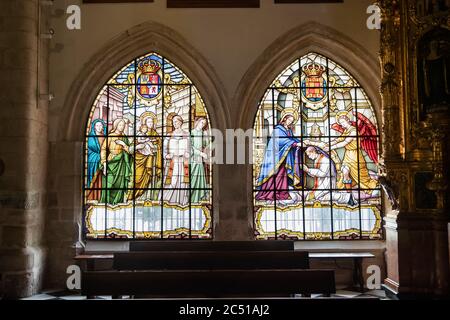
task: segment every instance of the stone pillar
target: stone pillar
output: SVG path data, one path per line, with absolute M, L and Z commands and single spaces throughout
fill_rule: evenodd
M 251 168 L 249 160 L 251 156 L 248 151 L 250 140 L 240 141 L 236 138 L 234 142 L 231 136 L 227 136 L 224 146 L 224 155 L 234 148 L 234 154 L 235 164 L 221 164 L 218 172 L 219 176 L 220 200 L 219 224 L 215 226 L 215 240 L 237 240 L 241 241 L 254 240 L 253 227 L 253 215 L 250 211 L 253 207 L 249 199 L 254 199 L 251 191 L 252 181 L 247 175 L 249 166 Z M 245 164 L 237 164 L 237 150 L 245 151 Z
M 47 153 L 47 101 L 39 101 L 40 93 L 47 92 L 47 53 L 45 41 L 39 38 L 39 25 L 45 26 L 45 22 L 40 24 L 40 9 L 37 0 L 2 0 L 0 4 L 0 84 L 2 88 L 0 98 L 0 158 L 3 163 L 3 171 L 0 175 L 0 296 L 7 298 L 16 298 L 29 296 L 37 292 L 41 287 L 45 256 L 45 251 L 42 245 L 46 197 Z
M 45 237 L 48 253 L 48 257 L 46 268 L 46 274 L 44 286 L 51 288 L 64 288 L 67 277 L 66 270 L 68 266 L 74 264 L 73 258 L 77 253 L 77 248 L 82 248 L 81 238 L 82 228 L 82 195 L 80 191 L 82 188 L 82 182 L 80 178 L 83 174 L 82 169 L 83 143 L 70 141 L 60 141 L 56 142 L 50 142 L 49 153 L 49 168 L 53 168 L 48 176 L 48 194 L 46 224 L 46 233 Z

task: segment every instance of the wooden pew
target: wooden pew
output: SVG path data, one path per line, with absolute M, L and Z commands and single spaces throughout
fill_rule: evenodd
M 294 241 L 214 241 L 206 240 L 190 241 L 168 240 L 166 241 L 140 241 L 130 242 L 129 251 L 133 252 L 138 251 L 275 251 L 279 250 L 290 251 L 294 250 Z
M 309 261 L 308 252 L 280 251 L 215 251 L 211 252 L 205 251 L 184 251 L 158 252 L 130 252 L 114 253 L 113 269 L 118 270 L 169 270 L 184 269 L 188 270 L 203 269 L 262 269 L 309 269 Z
M 96 266 L 96 262 L 103 261 L 108 261 L 113 260 L 114 257 L 113 254 L 107 253 L 108 254 L 102 253 L 90 253 L 86 252 L 86 253 L 78 255 L 75 256 L 74 259 L 79 265 L 82 270 L 85 271 L 94 271 Z
M 155 297 L 188 297 L 197 296 L 216 297 L 237 296 L 241 297 L 258 296 L 291 296 L 295 294 L 322 294 L 329 296 L 335 292 L 335 278 L 333 270 L 275 270 L 157 270 L 135 271 L 108 271 L 84 272 L 82 279 L 82 294 L 90 296 L 101 295 L 111 295 L 115 296 L 128 295 L 149 295 Z

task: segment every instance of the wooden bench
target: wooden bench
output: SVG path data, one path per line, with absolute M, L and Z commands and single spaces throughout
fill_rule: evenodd
M 265 241 L 212 241 L 208 240 L 186 241 L 169 240 L 167 241 L 140 241 L 130 242 L 129 247 L 129 252 L 142 251 L 279 251 L 277 250 L 286 251 L 294 251 L 294 241 L 271 241 L 273 240 Z
M 323 252 L 319 253 L 309 253 L 309 259 L 331 259 L 335 261 L 338 259 L 348 259 L 353 260 L 353 282 L 355 286 L 359 288 L 361 292 L 364 292 L 364 277 L 362 267 L 362 262 L 364 258 L 373 258 L 375 257 L 372 253 L 366 252 L 344 253 L 340 252 L 339 253 L 335 252 Z
M 123 252 L 112 254 L 88 254 L 77 256 L 77 260 L 86 262 L 86 268 L 82 278 L 82 293 L 90 297 L 98 295 L 110 295 L 114 297 L 124 295 L 142 295 L 156 297 L 181 297 L 204 296 L 209 297 L 236 296 L 290 296 L 296 294 L 309 295 L 313 293 L 329 296 L 335 292 L 335 279 L 333 270 L 309 270 L 309 253 L 300 251 L 294 251 L 293 242 L 285 241 L 241 241 L 237 242 L 225 241 L 167 241 L 163 242 L 130 242 L 130 252 Z M 111 260 L 114 271 L 95 271 L 95 261 Z
M 79 262 L 81 269 L 85 271 L 94 271 L 95 269 L 96 262 L 101 261 L 106 261 L 113 260 L 114 256 L 113 254 L 105 253 L 90 253 L 86 252 L 86 253 L 78 255 L 77 254 L 74 258 L 75 261 Z
M 222 251 L 224 252 L 216 251 L 211 252 L 205 251 L 183 251 L 161 252 L 134 252 L 114 253 L 113 270 L 152 270 L 159 269 L 163 270 L 184 269 L 192 270 L 199 269 L 291 269 L 309 269 L 309 258 L 307 252 L 297 251 Z
M 216 241 L 204 240 L 192 241 L 168 240 L 166 241 L 138 241 L 130 242 L 129 247 L 129 252 L 156 251 L 164 252 L 169 251 L 254 251 L 294 251 L 294 241 Z M 74 260 L 78 261 L 81 266 L 82 270 L 89 271 L 94 271 L 97 262 L 111 260 L 113 259 L 113 254 L 104 252 L 87 252 L 83 254 L 75 256 Z
M 328 297 L 335 292 L 335 279 L 333 270 L 300 270 L 292 269 L 290 270 L 157 270 L 135 271 L 108 271 L 84 272 L 82 278 L 82 294 L 87 296 L 104 295 L 120 296 L 125 295 L 142 295 L 160 297 L 188 297 L 197 296 L 216 297 L 237 296 L 241 297 L 254 296 L 291 296 L 295 294 L 323 294 Z

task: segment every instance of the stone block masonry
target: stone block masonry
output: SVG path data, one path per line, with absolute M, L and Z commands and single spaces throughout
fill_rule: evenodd
M 3 164 L 3 172 L 0 178 L 0 298 L 18 298 L 33 295 L 41 289 L 44 274 L 46 250 L 43 244 L 44 218 L 46 211 L 46 185 L 48 150 L 47 127 L 47 102 L 39 100 L 39 88 L 47 88 L 48 74 L 46 41 L 39 37 L 39 26 L 46 27 L 45 13 L 39 17 L 38 0 L 5 0 L 0 2 L 0 84 L 2 88 L 0 98 L 1 107 L 0 116 L 0 158 Z

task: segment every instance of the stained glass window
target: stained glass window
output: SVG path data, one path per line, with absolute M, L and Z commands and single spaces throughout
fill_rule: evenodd
M 254 124 L 253 188 L 255 233 L 256 239 L 331 240 L 356 239 L 381 239 L 381 195 L 377 172 L 379 149 L 379 137 L 377 121 L 372 105 L 363 88 L 347 71 L 327 57 L 314 53 L 310 53 L 293 61 L 272 83 L 261 100 Z
M 185 74 L 171 62 L 157 53 L 151 53 L 134 60 L 117 72 L 102 88 L 93 104 L 86 128 L 84 178 L 84 230 L 87 239 L 110 239 L 114 238 L 137 239 L 199 239 L 212 237 L 212 173 L 210 149 L 210 122 L 206 107 L 197 88 Z

